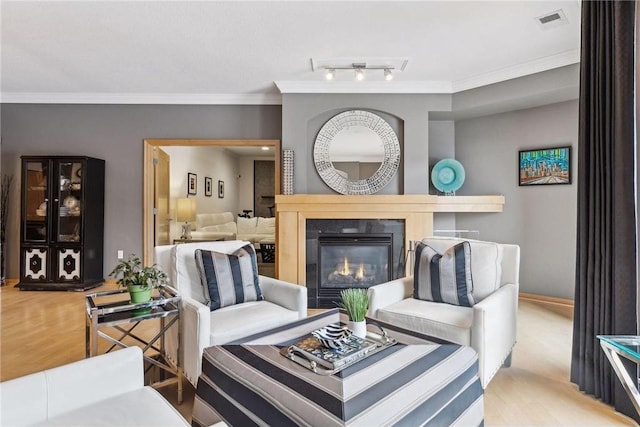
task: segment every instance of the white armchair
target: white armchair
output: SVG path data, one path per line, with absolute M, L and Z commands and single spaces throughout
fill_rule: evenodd
M 182 426 L 186 427 L 190 425 L 171 404 L 154 389 L 149 386 L 144 386 L 144 374 L 143 355 L 140 347 L 129 347 L 0 383 L 0 425 L 5 426 L 120 426 Z
M 224 344 L 265 330 L 292 322 L 307 315 L 307 291 L 306 287 L 259 275 L 259 284 L 264 300 L 243 303 L 220 308 L 212 311 L 206 303 L 194 254 L 196 249 L 210 250 L 225 253 L 231 253 L 250 242 L 234 240 L 217 242 L 201 242 L 176 245 L 159 246 L 155 248 L 155 263 L 169 275 L 172 286 L 178 290 L 182 298 L 181 309 L 181 344 L 180 361 L 177 357 L 176 344 L 179 340 L 176 329 L 169 334 L 166 345 L 169 354 L 183 369 L 186 378 L 195 386 L 201 371 L 201 360 L 204 348 L 214 345 Z
M 501 366 L 510 366 L 511 353 L 516 341 L 516 329 L 519 279 L 520 247 L 516 245 L 468 240 L 471 247 L 471 268 L 474 284 L 473 293 L 476 303 L 471 307 L 421 300 L 413 298 L 413 276 L 395 280 L 369 288 L 369 313 L 370 317 L 462 345 L 471 346 L 479 355 L 479 372 L 482 385 L 484 389 Z M 422 241 L 441 253 L 465 239 L 430 237 Z M 495 287 L 489 291 L 480 281 L 487 280 L 488 275 L 495 281 Z

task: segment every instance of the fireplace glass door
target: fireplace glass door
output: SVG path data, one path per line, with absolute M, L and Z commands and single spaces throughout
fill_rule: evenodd
M 391 280 L 392 262 L 392 237 L 391 233 L 377 234 L 369 234 L 346 233 L 336 234 L 320 235 L 318 241 L 318 297 L 335 302 L 339 301 L 340 292 L 344 289 L 353 288 L 365 288 Z

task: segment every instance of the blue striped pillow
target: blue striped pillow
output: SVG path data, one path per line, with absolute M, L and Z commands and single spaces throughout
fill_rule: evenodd
M 455 305 L 471 307 L 476 303 L 472 294 L 473 288 L 471 269 L 471 252 L 469 242 L 464 241 L 448 249 L 442 254 L 420 241 L 416 246 L 414 277 L 414 298 L 424 300 L 447 303 Z
M 256 255 L 253 245 L 248 244 L 230 254 L 200 249 L 195 249 L 195 257 L 202 285 L 210 300 L 210 307 L 211 311 L 224 307 L 245 302 L 262 300 L 263 298 L 259 284 Z

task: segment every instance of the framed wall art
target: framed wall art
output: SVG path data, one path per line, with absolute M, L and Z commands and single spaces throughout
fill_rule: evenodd
M 188 173 L 188 180 L 187 184 L 188 188 L 188 194 L 191 195 L 196 195 L 197 193 L 197 175 L 193 173 Z
M 519 151 L 518 159 L 519 165 L 519 176 L 518 180 L 519 186 L 548 185 L 571 184 L 571 146 L 545 148 Z
M 218 198 L 224 198 L 224 181 L 219 180 L 218 183 Z
M 205 177 L 205 196 L 207 197 L 211 197 L 212 195 L 212 178 L 210 177 Z

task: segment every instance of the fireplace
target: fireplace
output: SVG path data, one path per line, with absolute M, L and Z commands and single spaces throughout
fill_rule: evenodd
M 400 277 L 404 269 L 404 222 L 400 220 L 307 220 L 307 275 L 308 303 L 310 308 L 334 308 L 340 299 L 340 291 L 351 288 L 366 288 Z

